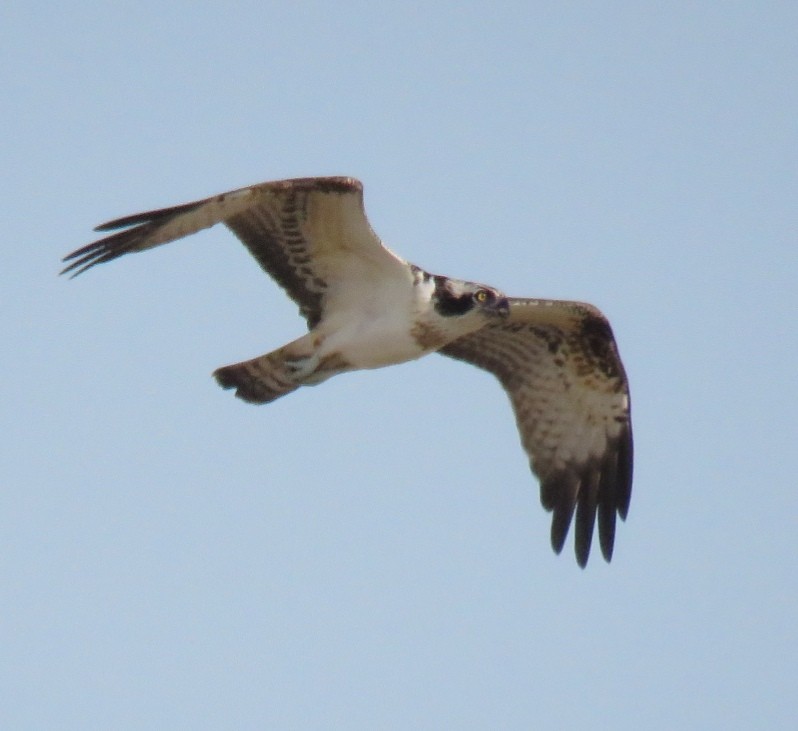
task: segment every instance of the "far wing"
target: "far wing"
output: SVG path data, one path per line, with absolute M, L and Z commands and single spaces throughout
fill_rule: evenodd
M 333 177 L 297 179 L 265 183 L 240 189 L 191 203 L 116 219 L 97 227 L 98 232 L 125 229 L 72 252 L 63 261 L 72 261 L 63 271 L 77 275 L 97 264 L 112 260 L 124 254 L 148 249 L 192 234 L 221 222 L 230 228 L 245 245 L 263 269 L 279 283 L 298 305 L 311 328 L 321 319 L 324 295 L 327 291 L 363 274 L 363 268 L 396 276 L 405 263 L 383 246 L 369 224 L 364 211 L 362 184 L 353 178 Z
M 575 551 L 580 566 L 587 564 L 597 512 L 601 550 L 607 562 L 611 559 L 614 542 L 616 515 L 626 518 L 631 495 L 633 450 L 628 384 L 609 323 L 597 309 L 582 303 L 532 299 L 510 299 L 511 311 L 508 319 L 491 324 L 442 348 L 439 352 L 470 363 L 491 372 L 498 378 L 511 398 L 522 442 L 541 485 L 541 501 L 545 509 L 553 512 L 551 539 L 554 550 L 560 553 L 576 509 Z

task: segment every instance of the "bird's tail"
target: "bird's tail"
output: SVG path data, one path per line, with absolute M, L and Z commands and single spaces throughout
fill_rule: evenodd
M 268 403 L 295 390 L 301 385 L 286 365 L 282 348 L 268 354 L 249 360 L 219 368 L 213 374 L 220 386 L 226 389 L 236 388 L 236 396 L 247 402 L 259 404 Z
M 301 385 L 315 385 L 338 373 L 352 369 L 337 356 L 320 357 L 313 351 L 318 345 L 311 333 L 303 337 L 268 354 L 249 360 L 219 368 L 213 373 L 217 381 L 224 389 L 236 388 L 236 396 L 247 402 L 261 404 L 270 402 L 295 390 Z

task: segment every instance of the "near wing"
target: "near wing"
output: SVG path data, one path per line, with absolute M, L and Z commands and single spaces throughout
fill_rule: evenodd
M 276 280 L 299 306 L 310 327 L 315 326 L 321 317 L 324 296 L 330 288 L 345 287 L 348 280 L 363 275 L 363 266 L 394 273 L 403 262 L 383 246 L 367 221 L 363 206 L 362 183 L 350 177 L 296 179 L 265 183 L 233 191 L 195 202 L 117 219 L 96 227 L 97 232 L 125 229 L 75 251 L 63 259 L 71 262 L 61 273 L 72 272 L 74 276 L 97 264 L 112 260 L 127 253 L 148 249 L 192 234 L 221 222 L 234 232 L 266 272 Z
M 626 518 L 631 494 L 633 451 L 628 384 L 609 323 L 597 309 L 582 303 L 532 299 L 510 299 L 511 313 L 506 320 L 491 324 L 442 348 L 439 353 L 471 363 L 492 373 L 499 379 L 512 401 L 522 442 L 541 485 L 541 501 L 546 511 L 553 511 L 551 541 L 555 552 L 560 553 L 576 509 L 575 551 L 579 565 L 586 566 L 597 512 L 602 553 L 610 561 L 614 542 L 616 514 Z

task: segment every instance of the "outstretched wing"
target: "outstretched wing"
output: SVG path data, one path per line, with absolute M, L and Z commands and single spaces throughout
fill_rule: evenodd
M 71 263 L 62 271 L 75 276 L 97 264 L 112 260 L 130 252 L 142 251 L 192 234 L 221 222 L 231 229 L 245 245 L 263 269 L 279 283 L 298 306 L 312 328 L 321 318 L 325 295 L 331 290 L 340 289 L 364 274 L 364 267 L 372 273 L 396 274 L 406 264 L 383 246 L 369 224 L 364 211 L 362 184 L 351 177 L 297 179 L 265 183 L 240 189 L 195 202 L 117 219 L 97 227 L 97 232 L 124 229 L 75 251 L 63 259 Z
M 628 384 L 609 323 L 595 307 L 581 303 L 534 299 L 510 299 L 510 317 L 452 342 L 438 352 L 471 363 L 496 375 L 512 401 L 522 442 L 541 485 L 541 502 L 546 510 L 553 512 L 551 538 L 553 549 L 560 553 L 576 510 L 575 550 L 578 563 L 584 567 L 588 559 L 597 512 L 600 544 L 605 560 L 610 561 L 614 543 L 616 515 L 626 518 L 631 494 L 633 449 Z

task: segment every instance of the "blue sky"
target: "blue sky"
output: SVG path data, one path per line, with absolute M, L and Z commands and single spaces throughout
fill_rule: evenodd
M 792 729 L 798 690 L 798 493 L 795 489 L 798 232 L 798 11 L 794 3 L 227 3 L 27 3 L 0 10 L 0 73 L 6 110 L 0 155 L 4 192 L 0 537 L 2 729 L 280 728 Z M 390 247 L 431 271 L 488 282 L 514 295 L 580 299 L 601 306 L 613 325 L 631 382 L 636 446 L 635 483 L 629 520 L 619 528 L 611 566 L 595 552 L 585 572 L 576 567 L 570 542 L 560 558 L 548 546 L 548 525 L 504 395 L 489 375 L 437 356 L 389 369 L 346 375 L 259 409 L 242 403 L 214 385 L 212 369 L 274 349 L 304 331 L 296 310 L 224 228 L 104 266 L 73 282 L 57 277 L 60 256 L 92 239 L 91 227 L 114 216 L 182 202 L 262 180 L 343 173 L 363 179 L 370 222 Z

